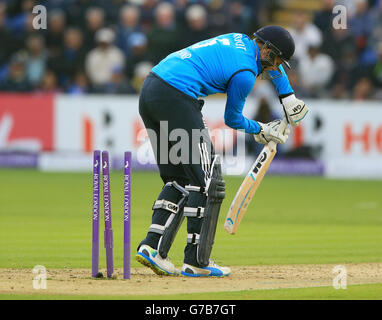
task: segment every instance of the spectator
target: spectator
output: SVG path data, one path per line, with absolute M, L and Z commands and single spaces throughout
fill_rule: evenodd
M 83 38 L 82 34 L 80 30 L 76 28 L 70 28 L 65 31 L 63 48 L 59 55 L 50 59 L 48 63 L 50 69 L 55 72 L 58 78 L 59 84 L 64 87 L 69 86 L 71 79 L 73 79 L 78 70 L 82 69 L 84 64 L 86 55 L 86 51 L 83 47 Z
M 373 14 L 373 18 L 375 22 L 375 24 L 374 29 L 372 35 L 369 40 L 371 43 L 372 44 L 380 42 L 382 42 L 382 1 L 380 1 L 379 6 L 380 7 L 375 8 L 372 13 Z
M 88 10 L 92 7 L 96 5 L 97 5 L 98 1 L 96 0 L 74 0 L 71 4 L 67 5 L 65 5 L 65 10 L 67 14 L 68 20 L 68 24 L 72 26 L 76 26 L 82 29 L 82 30 L 86 28 L 86 19 L 84 19 Z
M 128 81 L 126 77 L 123 69 L 119 67 L 118 67 L 113 70 L 112 77 L 110 82 L 107 86 L 105 93 L 112 94 L 136 94 L 137 92 L 131 85 L 129 81 Z
M 362 101 L 370 99 L 374 98 L 373 97 L 373 89 L 371 80 L 368 78 L 364 77 L 360 79 L 359 80 L 354 87 L 354 91 L 353 98 L 356 101 Z
M 233 32 L 249 33 L 253 33 L 253 32 L 250 27 L 251 26 L 252 14 L 250 8 L 246 6 L 245 5 L 241 0 L 233 0 L 231 4 L 230 5 L 229 13 L 230 21 L 230 31 Z
M 12 32 L 14 34 L 18 36 L 22 35 L 26 30 L 30 17 L 32 14 L 33 7 L 35 4 L 35 0 L 24 0 L 20 1 L 11 1 L 9 4 L 9 11 L 8 9 L 9 15 L 7 21 L 7 26 Z
M 336 98 L 344 97 L 349 95 L 349 91 L 353 89 L 356 81 L 357 71 L 357 59 L 356 52 L 351 50 L 347 50 L 349 51 L 345 51 L 340 63 L 337 64 L 335 72 L 331 82 L 331 87 L 333 87 L 332 95 Z
M 40 35 L 36 34 L 29 37 L 27 41 L 26 75 L 28 80 L 32 86 L 37 87 L 43 79 L 45 72 L 48 57 L 46 52 L 44 38 Z
M 336 29 L 332 28 L 330 34 L 328 34 L 324 41 L 322 45 L 322 51 L 327 54 L 331 56 L 338 65 L 342 60 L 345 54 L 350 51 L 356 51 L 355 40 L 353 36 L 348 29 Z
M 122 51 L 114 45 L 115 34 L 110 28 L 103 28 L 96 33 L 95 38 L 97 45 L 95 49 L 91 50 L 87 56 L 85 61 L 86 71 L 95 92 L 104 92 L 108 83 L 110 83 L 112 79 L 113 71 L 116 68 L 125 68 L 125 58 Z
M 188 0 L 174 0 L 173 2 L 175 11 L 176 21 L 177 26 L 178 26 L 183 29 L 184 31 L 187 25 L 185 15 L 188 5 Z
M 349 92 L 346 87 L 344 82 L 340 82 L 338 83 L 334 83 L 332 88 L 330 97 L 333 99 L 349 99 L 351 98 Z
M 14 17 L 12 18 L 6 17 L 6 26 L 10 31 L 12 35 L 13 40 L 11 43 L 18 45 L 15 49 L 17 51 L 21 50 L 24 46 L 29 36 L 34 33 L 38 33 L 38 31 L 34 29 L 33 25 L 33 21 L 35 16 L 32 12 L 32 7 L 29 11 L 30 5 L 34 2 L 25 0 L 22 3 L 22 12 Z
M 47 70 L 43 76 L 41 83 L 41 91 L 45 93 L 56 93 L 60 92 L 60 90 L 58 86 L 57 78 L 54 72 L 50 70 Z
M 371 35 L 375 25 L 374 17 L 368 9 L 368 4 L 367 0 L 356 0 L 356 9 L 355 13 L 349 20 L 350 31 L 356 38 L 357 46 L 361 49 L 365 48 L 367 37 Z
M 1 45 L 0 48 L 0 69 L 7 63 L 10 56 L 12 52 L 14 52 L 17 48 L 17 43 L 13 40 L 14 38 L 9 30 L 7 29 L 5 24 L 6 20 L 6 7 L 5 3 L 0 3 L 0 43 L 3 44 L 7 44 L 5 45 Z
M 217 36 L 221 34 L 228 33 L 229 31 L 229 20 L 228 16 L 229 10 L 229 5 L 227 2 L 221 1 L 212 1 L 208 3 L 209 22 L 210 24 L 211 32 L 212 36 Z
M 23 33 L 24 40 L 26 40 L 29 36 L 30 35 L 36 33 L 36 34 L 41 32 L 39 31 L 41 30 L 35 29 L 34 24 L 35 14 L 32 13 L 32 11 L 26 13 L 26 18 Z
M 43 79 L 52 84 L 50 70 L 55 74 L 58 89 L 65 92 L 91 92 L 91 79 L 86 78 L 85 58 L 96 45 L 95 34 L 104 27 L 110 27 L 117 32 L 116 45 L 122 49 L 126 59 L 125 77 L 131 81 L 136 81 L 134 70 L 148 63 L 156 63 L 169 53 L 180 49 L 192 43 L 226 32 L 241 32 L 249 34 L 263 25 L 270 24 L 270 18 L 275 9 L 283 8 L 283 1 L 223 0 L 37 0 L 0 0 L 0 40 L 2 44 L 0 51 L 0 81 L 3 88 L 5 79 L 12 79 L 7 88 L 14 82 L 18 91 L 23 83 L 21 74 L 25 73 L 27 78 L 27 87 L 32 85 L 32 90 L 41 90 Z M 319 97 L 352 98 L 356 96 L 380 97 L 382 93 L 381 84 L 381 55 L 378 43 L 382 42 L 382 7 L 381 0 L 351 0 L 347 1 L 323 0 L 321 9 L 314 14 L 314 25 L 306 11 L 297 13 L 291 33 L 296 43 L 296 60 L 290 62 L 297 65 L 301 60 L 309 62 L 308 45 L 320 46 L 322 54 L 327 54 L 333 59 L 335 67 L 334 74 L 330 83 L 331 93 L 320 90 Z M 32 8 L 37 4 L 45 5 L 48 10 L 48 30 L 35 30 L 32 23 L 34 18 Z M 348 15 L 348 29 L 332 29 L 333 14 L 332 9 L 335 4 L 345 4 Z M 27 59 L 24 63 L 15 63 L 15 53 L 27 48 Z M 289 71 L 291 80 L 305 85 L 296 72 L 303 68 L 301 64 L 295 71 Z M 372 79 L 372 94 L 360 95 L 368 85 L 362 78 Z M 120 74 L 111 72 L 110 81 L 118 80 L 126 81 Z M 40 52 L 40 35 L 44 36 L 46 53 Z M 295 88 L 301 91 L 300 95 L 311 95 L 304 87 L 295 84 Z M 44 71 L 44 55 L 48 57 L 48 71 Z M 354 90 L 357 86 L 357 96 Z
M 95 36 L 95 34 L 105 26 L 105 14 L 103 10 L 101 8 L 97 7 L 90 7 L 86 12 L 85 18 L 86 22 L 86 25 L 84 35 L 84 44 L 87 51 L 92 50 L 96 45 L 95 40 L 94 42 Z
M 106 25 L 111 25 L 116 24 L 116 23 L 120 17 L 121 8 L 127 4 L 131 4 L 134 3 L 130 0 L 131 1 L 121 0 L 101 0 L 100 4 L 99 2 L 100 7 L 104 10 L 106 19 Z
M 262 96 L 259 98 L 259 102 L 258 106 L 257 111 L 253 116 L 252 119 L 256 119 L 256 121 L 259 121 L 265 123 L 270 122 L 278 118 L 277 115 L 272 112 L 272 109 L 266 97 Z M 261 151 L 263 147 L 263 145 L 256 143 L 256 142 L 253 138 L 253 136 L 246 134 L 245 139 L 246 153 L 250 155 L 257 156 Z
M 333 9 L 335 5 L 335 0 L 325 0 L 321 1 L 322 5 L 322 9 L 317 12 L 314 15 L 313 23 L 319 28 L 322 33 L 324 38 L 326 38 L 331 32 L 333 28 L 332 25 L 333 19 L 335 15 L 333 13 Z
M 368 9 L 368 2 L 365 0 L 356 0 L 356 10 L 354 16 L 350 19 L 349 23 L 350 27 L 350 32 L 354 35 L 355 39 L 356 46 L 358 53 L 359 68 L 365 76 L 370 76 L 373 68 L 377 61 L 377 55 L 373 47 L 368 42 L 369 37 L 372 35 L 373 30 L 375 26 L 375 21 L 374 17 Z
M 328 55 L 321 53 L 319 47 L 315 45 L 309 45 L 308 48 L 308 53 L 306 57 L 301 58 L 298 66 L 299 75 L 303 85 L 309 93 L 311 97 L 319 97 L 328 84 L 332 77 L 334 72 L 334 64 L 332 59 Z
M 81 71 L 78 71 L 75 76 L 72 82 L 67 91 L 68 94 L 76 95 L 88 93 L 90 89 L 89 86 L 89 82 L 85 72 Z
M 288 77 L 290 82 L 292 86 L 296 96 L 305 97 L 311 97 L 311 96 L 310 92 L 306 89 L 302 82 L 300 77 L 298 71 L 294 69 L 292 69 L 288 71 Z
M 211 34 L 208 27 L 207 16 L 207 12 L 205 8 L 200 5 L 196 4 L 189 7 L 186 12 L 186 16 L 187 26 L 183 33 L 182 39 L 183 39 L 181 46 L 183 48 L 200 41 L 205 40 L 211 37 Z
M 28 92 L 32 90 L 32 87 L 29 82 L 26 75 L 26 56 L 25 52 L 18 52 L 11 56 L 11 59 L 8 74 L 4 80 L 0 84 L 0 91 L 17 92 Z
M 140 4 L 141 14 L 141 23 L 142 29 L 144 32 L 148 32 L 152 29 L 154 25 L 153 23 L 155 20 L 155 9 L 159 1 L 157 0 L 145 0 L 141 3 L 137 2 Z M 129 1 L 132 2 L 131 0 Z M 136 2 L 135 0 L 133 1 Z
M 373 76 L 374 82 L 377 87 L 381 92 L 382 88 L 382 41 L 377 44 L 378 61 L 375 66 L 373 70 Z
M 131 51 L 131 55 L 127 62 L 126 70 L 127 78 L 132 79 L 134 74 L 135 66 L 139 63 L 144 61 L 148 61 L 150 60 L 150 56 L 148 52 L 148 43 L 147 38 L 144 33 L 135 33 L 130 36 Z
M 179 36 L 176 25 L 174 7 L 173 5 L 167 2 L 162 2 L 156 7 L 155 12 L 155 25 L 147 34 L 149 46 L 149 51 L 152 57 L 152 62 L 155 64 L 164 58 L 171 52 L 181 49 L 179 38 Z
M 138 92 L 139 92 L 145 79 L 150 72 L 154 65 L 152 63 L 145 61 L 144 61 L 137 64 L 134 71 L 134 75 L 132 80 L 131 83 L 134 89 Z
M 56 10 L 49 12 L 48 19 L 48 27 L 45 34 L 46 40 L 46 45 L 48 49 L 51 56 L 56 56 L 60 54 L 64 40 L 64 36 L 66 25 L 66 19 L 65 12 L 61 10 L 57 9 Z
M 295 48 L 294 59 L 299 60 L 307 56 L 308 48 L 309 44 L 312 44 L 316 46 L 321 46 L 322 42 L 322 34 L 320 30 L 313 24 L 311 22 L 305 12 L 298 12 L 295 17 L 294 23 L 294 27 L 290 31 L 295 43 Z
M 77 0 L 39 0 L 39 4 L 43 5 L 51 12 L 54 10 L 58 9 L 61 10 L 66 6 L 70 5 Z
M 139 25 L 140 13 L 138 7 L 133 6 L 129 5 L 125 5 L 121 10 L 120 19 L 120 23 L 117 34 L 117 42 L 118 47 L 122 49 L 125 54 L 128 58 L 131 56 L 132 45 L 131 41 L 132 35 L 136 33 L 142 31 Z
M 272 10 L 275 3 L 274 1 L 258 1 L 244 0 L 245 7 L 250 9 L 251 15 L 251 19 L 249 27 L 250 29 L 250 33 L 253 33 L 253 30 L 257 30 L 263 26 L 269 25 L 270 24 L 270 19 L 272 14 Z

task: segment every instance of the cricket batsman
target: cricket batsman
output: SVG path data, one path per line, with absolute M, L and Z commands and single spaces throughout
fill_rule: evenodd
M 220 160 L 216 155 L 201 112 L 204 102 L 198 98 L 217 93 L 227 93 L 224 117 L 225 124 L 234 129 L 240 129 L 254 136 L 257 143 L 265 144 L 272 140 L 278 143 L 285 143 L 288 137 L 289 129 L 282 132 L 277 131 L 282 120 L 277 120 L 267 123 L 258 122 L 244 117 L 242 111 L 247 97 L 250 93 L 258 76 L 262 74 L 269 76 L 280 98 L 287 122 L 296 127 L 309 111 L 303 101 L 296 98 L 282 64 L 290 68 L 288 61 L 293 55 L 295 48 L 294 42 L 289 32 L 278 26 L 266 26 L 254 33 L 253 39 L 244 34 L 236 33 L 226 34 L 200 42 L 169 55 L 154 67 L 144 83 L 140 94 L 139 111 L 149 136 L 164 185 L 153 206 L 152 220 L 146 236 L 139 244 L 136 259 L 159 275 L 180 275 L 191 277 L 219 277 L 231 275 L 230 268 L 217 265 L 210 258 L 221 204 L 225 196 L 225 183 L 222 177 Z M 187 241 L 184 251 L 183 265 L 180 272 L 169 259 L 168 253 L 184 217 L 187 217 Z M 189 141 L 189 152 L 181 157 L 182 161 L 177 164 L 167 160 L 171 155 L 170 148 L 176 143 L 170 139 L 169 133 L 176 129 L 181 129 L 188 133 Z M 195 129 L 201 132 L 196 142 L 191 139 Z

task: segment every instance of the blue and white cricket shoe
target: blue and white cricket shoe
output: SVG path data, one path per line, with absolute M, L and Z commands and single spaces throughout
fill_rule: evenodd
M 136 255 L 136 260 L 145 266 L 151 268 L 155 273 L 159 275 L 178 276 L 179 274 L 179 270 L 175 268 L 174 264 L 170 261 L 168 257 L 164 259 L 161 257 L 156 249 L 154 249 L 147 245 L 141 245 Z
M 202 268 L 189 265 L 184 263 L 182 268 L 181 273 L 183 276 L 194 277 L 220 277 L 229 276 L 231 273 L 231 269 L 228 267 L 222 267 L 216 264 L 211 260 L 208 266 L 206 267 L 202 267 Z

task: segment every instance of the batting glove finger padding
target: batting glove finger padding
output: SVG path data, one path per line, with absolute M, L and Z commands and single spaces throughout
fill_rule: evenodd
M 287 141 L 290 131 L 289 127 L 283 131 L 285 132 L 281 132 L 280 129 L 281 120 L 278 119 L 271 122 L 265 124 L 260 122 L 258 122 L 259 124 L 261 129 L 259 133 L 254 135 L 255 141 L 262 144 L 266 144 L 272 141 L 283 144 Z

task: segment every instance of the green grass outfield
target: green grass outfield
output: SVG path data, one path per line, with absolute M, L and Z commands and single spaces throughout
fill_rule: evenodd
M 209 300 L 212 296 L 214 300 L 359 300 L 382 299 L 382 284 L 370 284 L 368 285 L 358 285 L 348 286 L 346 290 L 339 289 L 335 290 L 331 287 L 300 288 L 286 289 L 256 290 L 225 292 L 198 293 L 192 294 L 163 295 L 157 296 L 153 295 L 137 296 L 106 296 L 92 295 L 88 296 L 78 295 L 48 295 L 44 294 L 34 295 L 0 295 L 0 300 L 31 300 L 95 300 L 99 299 L 118 300 L 122 299 L 127 300 L 131 299 L 138 300 L 191 300 Z
M 222 208 L 212 256 L 218 263 L 234 266 L 256 265 L 382 262 L 382 181 L 329 180 L 313 177 L 284 177 L 266 176 L 250 206 L 236 236 L 230 236 L 223 229 L 223 221 L 229 206 L 243 178 L 239 177 L 226 177 L 227 195 Z M 32 268 L 36 265 L 43 265 L 47 268 L 91 268 L 91 223 L 92 173 L 43 173 L 32 170 L 2 170 L 0 174 L 0 268 Z M 151 222 L 151 207 L 161 188 L 161 180 L 157 174 L 134 172 L 132 178 L 132 253 L 145 234 Z M 115 250 L 114 254 L 115 266 L 122 267 L 122 234 L 123 230 L 122 173 L 113 172 L 111 176 L 111 194 Z M 172 261 L 178 265 L 182 264 L 186 234 L 184 222 L 171 251 Z M 298 298 L 302 292 L 315 289 L 296 289 L 268 290 L 266 296 L 280 298 L 288 292 L 289 299 Z M 370 291 L 370 298 L 378 298 L 374 293 L 382 287 L 375 286 L 354 286 L 352 290 L 344 290 L 347 299 L 355 291 L 363 297 Z M 258 292 L 239 292 L 234 295 L 256 299 Z M 104 250 L 100 250 L 100 262 L 104 257 Z M 101 222 L 100 234 L 102 241 L 103 223 Z M 132 267 L 140 266 L 133 259 Z M 333 299 L 338 293 L 332 289 Z

